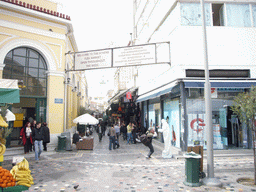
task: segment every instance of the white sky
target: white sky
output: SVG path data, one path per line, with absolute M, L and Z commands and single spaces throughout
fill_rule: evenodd
M 112 47 L 127 46 L 131 38 L 133 17 L 132 15 L 133 11 L 133 0 L 62 0 L 61 3 L 63 6 L 60 12 L 70 16 L 74 30 L 75 37 L 78 47 L 79 51 L 83 51 L 92 50 L 102 49 Z M 92 70 L 86 71 L 86 75 L 88 83 L 89 89 L 89 96 L 105 96 L 107 91 L 112 87 L 113 89 L 114 72 L 115 69 L 106 69 L 104 70 Z M 109 82 L 103 86 L 104 85 L 99 83 L 103 81 Z

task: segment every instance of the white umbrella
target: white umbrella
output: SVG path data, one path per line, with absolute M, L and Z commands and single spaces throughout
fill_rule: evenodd
M 6 116 L 5 116 L 7 121 L 15 121 L 16 119 L 15 115 L 8 109 L 7 110 Z
M 99 123 L 99 121 L 95 118 L 89 114 L 87 113 L 78 117 L 73 120 L 74 123 L 85 124 L 89 124 L 94 125 Z

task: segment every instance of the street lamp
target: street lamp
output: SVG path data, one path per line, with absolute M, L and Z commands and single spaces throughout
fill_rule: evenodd
M 214 171 L 213 150 L 213 138 L 212 117 L 212 112 L 211 91 L 211 86 L 209 80 L 208 56 L 207 45 L 206 27 L 205 23 L 205 19 L 204 0 L 200 0 L 201 4 L 202 18 L 203 40 L 204 61 L 205 73 L 205 102 L 206 120 L 206 124 L 207 146 L 207 177 L 203 180 L 203 184 L 210 186 L 218 187 L 222 187 L 222 183 L 216 178 L 214 178 Z

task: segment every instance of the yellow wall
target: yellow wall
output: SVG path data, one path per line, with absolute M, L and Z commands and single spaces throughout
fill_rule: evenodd
M 58 23 L 58 19 L 54 21 L 47 20 L 39 17 L 41 13 L 36 16 L 28 16 L 29 12 L 24 13 L 22 12 L 15 12 L 15 14 L 6 14 L 2 9 L 9 11 L 12 9 L 0 8 L 0 18 L 6 22 L 10 22 L 10 25 L 0 27 L 0 50 L 14 41 L 20 42 L 20 46 L 22 46 L 22 42 L 26 40 L 33 40 L 38 47 L 42 47 L 47 51 L 47 56 L 51 58 L 51 64 L 56 66 L 54 70 L 50 72 L 49 63 L 47 63 L 49 72 L 47 79 L 47 122 L 49 126 L 51 134 L 59 134 L 63 132 L 64 128 L 64 122 L 65 110 L 64 112 L 65 99 L 64 92 L 65 86 L 64 82 L 65 78 L 66 59 L 68 60 L 70 67 L 74 66 L 72 55 L 64 55 L 68 51 L 75 52 L 76 46 L 71 37 L 65 38 L 69 24 Z M 81 91 L 82 95 L 79 97 L 77 96 L 78 92 L 72 92 L 73 87 L 78 85 L 67 85 L 67 104 L 66 109 L 68 110 L 66 124 L 66 128 L 69 129 L 73 126 L 77 126 L 72 122 L 77 117 L 80 106 L 85 106 L 84 99 L 79 99 L 83 96 L 86 97 L 85 91 Z M 38 6 L 55 11 L 57 10 L 57 4 L 46 0 L 23 0 L 23 2 L 29 3 Z M 21 98 L 21 103 L 16 105 L 18 106 L 27 107 L 32 106 L 22 100 Z M 76 72 L 75 77 L 76 81 L 81 81 L 80 72 Z M 55 103 L 55 99 L 64 99 L 62 104 Z M 25 15 L 25 17 L 17 17 L 16 13 Z M 13 28 L 13 26 L 17 24 L 22 28 Z M 0 78 L 2 78 L 2 72 L 0 69 Z M 70 73 L 70 78 L 73 78 L 73 73 Z M 51 28 L 53 36 L 51 37 L 50 30 Z M 37 50 L 44 56 L 39 48 Z M 29 30 L 24 30 L 27 26 Z M 85 86 L 83 83 L 79 86 Z M 33 46 L 28 46 L 33 49 Z M 32 107 L 36 104 L 34 102 Z
M 59 133 L 63 132 L 64 114 L 64 90 L 63 81 L 64 81 L 63 77 L 53 76 L 48 76 L 48 93 L 47 104 L 49 107 L 49 126 L 51 129 L 51 133 Z M 61 104 L 59 104 L 55 103 L 55 99 L 63 99 L 63 103 Z

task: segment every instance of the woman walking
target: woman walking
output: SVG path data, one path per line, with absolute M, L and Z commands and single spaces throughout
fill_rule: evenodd
M 40 155 L 42 152 L 42 148 L 43 136 L 43 132 L 41 127 L 41 123 L 39 121 L 36 125 L 36 128 L 33 129 L 32 135 L 34 143 L 35 151 L 35 160 L 38 161 L 40 157 Z
M 42 123 L 43 138 L 43 150 L 46 151 L 47 151 L 47 143 L 50 143 L 50 131 L 48 127 L 47 128 L 47 123 L 43 122 L 45 123 Z
M 30 150 L 33 142 L 32 138 L 32 134 L 31 123 L 29 122 L 27 122 L 25 126 L 21 129 L 20 134 L 20 139 L 22 139 L 24 147 L 24 151 L 25 155 L 27 152 L 28 154 Z

